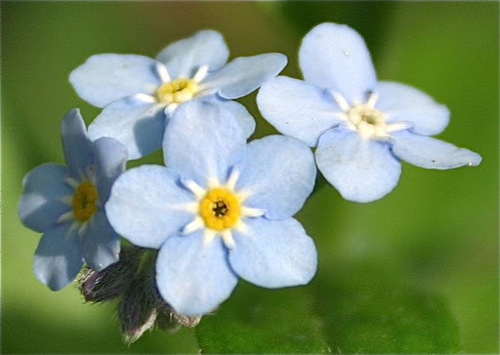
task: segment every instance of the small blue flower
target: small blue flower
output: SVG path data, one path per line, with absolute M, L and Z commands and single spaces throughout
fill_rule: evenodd
M 211 103 L 195 100 L 180 107 L 172 117 L 166 129 L 163 144 L 165 166 L 145 165 L 128 171 L 118 178 L 105 207 L 111 224 L 117 232 L 138 246 L 159 249 L 156 265 L 157 286 L 164 299 L 181 315 L 194 316 L 208 313 L 229 297 L 236 284 L 238 276 L 259 286 L 274 288 L 305 284 L 314 276 L 317 263 L 317 255 L 313 241 L 305 232 L 301 224 L 291 217 L 300 209 L 314 186 L 316 171 L 313 155 L 307 145 L 293 138 L 282 136 L 271 136 L 253 141 L 247 145 L 244 132 L 231 111 Z
M 211 30 L 202 30 L 188 38 L 172 43 L 161 51 L 155 59 L 139 55 L 103 54 L 91 56 L 86 62 L 72 72 L 69 79 L 79 96 L 93 105 L 105 108 L 89 126 L 89 136 L 93 140 L 103 136 L 113 137 L 127 146 L 130 159 L 137 159 L 160 148 L 164 131 L 166 118 L 181 104 L 192 99 L 202 97 L 234 111 L 236 119 L 241 123 L 247 137 L 254 132 L 255 122 L 243 105 L 229 100 L 242 97 L 255 90 L 266 80 L 277 75 L 286 66 L 286 57 L 278 53 L 271 53 L 247 57 L 239 57 L 226 64 L 229 54 L 228 49 L 221 34 Z
M 412 87 L 392 82 L 377 81 L 369 53 L 361 36 L 348 26 L 325 22 L 313 28 L 303 39 L 299 53 L 299 60 L 305 81 L 280 76 L 272 79 L 262 86 L 257 97 L 258 106 L 263 116 L 281 133 L 301 139 L 312 147 L 317 146 L 316 155 L 317 166 L 324 176 L 340 193 L 345 199 L 358 202 L 370 202 L 381 198 L 393 190 L 399 179 L 401 171 L 400 159 L 420 167 L 431 169 L 449 169 L 467 165 L 474 166 L 480 163 L 481 157 L 476 153 L 430 137 L 443 131 L 449 120 L 449 110 L 443 105 L 437 104 L 431 97 Z
M 98 271 L 117 261 L 120 249 L 119 238 L 110 226 L 104 211 L 103 207 L 108 198 L 114 180 L 124 171 L 127 158 L 126 148 L 113 138 L 101 138 L 93 143 L 88 139 L 82 117 L 77 109 L 72 109 L 63 119 L 61 131 L 65 158 L 67 166 L 50 163 L 40 165 L 27 174 L 23 181 L 24 191 L 19 201 L 18 212 L 21 220 L 25 226 L 43 234 L 34 256 L 34 272 L 37 278 L 53 290 L 61 289 L 74 279 L 85 261 L 90 267 Z

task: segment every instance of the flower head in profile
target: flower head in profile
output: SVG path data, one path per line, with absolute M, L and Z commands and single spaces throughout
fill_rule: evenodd
M 126 148 L 113 138 L 101 138 L 92 143 L 88 138 L 83 120 L 78 110 L 74 109 L 63 118 L 62 127 L 62 138 L 65 158 L 67 166 L 50 163 L 40 165 L 27 174 L 23 181 L 24 191 L 19 202 L 18 211 L 21 220 L 25 226 L 43 234 L 34 256 L 34 271 L 37 278 L 53 290 L 59 290 L 73 280 L 85 262 L 93 269 L 100 270 L 117 261 L 120 249 L 119 238 L 110 226 L 104 211 L 104 204 L 108 199 L 112 183 L 124 171 L 127 158 Z
M 259 286 L 274 288 L 305 284 L 312 278 L 316 270 L 317 258 L 314 243 L 301 226 L 292 216 L 301 208 L 314 185 L 316 170 L 312 153 L 307 145 L 293 138 L 282 136 L 269 136 L 247 144 L 244 132 L 230 111 L 218 105 L 195 100 L 178 108 L 166 129 L 163 147 L 166 166 L 145 165 L 130 170 L 118 177 L 105 208 L 111 224 L 117 232 L 138 246 L 159 249 L 156 265 L 156 281 L 160 294 L 180 315 L 193 316 L 205 314 L 213 310 L 230 295 L 240 277 Z
M 406 85 L 392 82 L 377 81 L 370 55 L 361 36 L 348 26 L 325 22 L 313 28 L 303 39 L 299 53 L 299 60 L 305 81 L 280 76 L 272 79 L 262 86 L 257 97 L 258 106 L 263 116 L 282 133 L 300 139 L 316 149 L 316 160 L 318 168 L 329 183 L 335 187 L 345 199 L 358 202 L 370 202 L 381 198 L 393 190 L 401 175 L 401 159 L 417 166 L 430 169 L 449 169 L 467 165 L 478 165 L 482 159 L 478 154 L 428 136 L 441 133 L 450 121 L 448 109 L 417 89 Z
M 94 140 L 103 136 L 113 137 L 127 146 L 130 159 L 137 159 L 160 148 L 166 120 L 179 105 L 196 98 L 201 98 L 223 105 L 234 112 L 234 116 L 241 124 L 247 137 L 254 132 L 255 122 L 243 105 L 230 100 L 244 96 L 258 88 L 264 81 L 277 75 L 286 64 L 286 57 L 278 53 L 270 53 L 247 57 L 239 57 L 226 64 L 229 54 L 228 49 L 221 34 L 211 30 L 202 30 L 188 38 L 172 43 L 162 50 L 155 59 L 139 55 L 105 54 L 91 56 L 86 62 L 71 73 L 70 80 L 78 95 L 93 105 L 105 108 L 89 126 L 89 136 Z

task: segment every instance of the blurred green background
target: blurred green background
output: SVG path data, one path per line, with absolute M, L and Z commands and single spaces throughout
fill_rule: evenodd
M 1 353 L 150 353 L 247 352 L 420 353 L 498 353 L 499 329 L 498 215 L 499 3 L 493 2 L 93 2 L 1 2 L 2 131 L 2 242 Z M 320 261 L 317 276 L 309 286 L 282 290 L 265 290 L 241 281 L 231 298 L 214 314 L 204 318 L 196 329 L 184 329 L 174 334 L 150 331 L 128 348 L 122 343 L 113 304 L 85 305 L 74 284 L 55 294 L 36 280 L 31 269 L 32 257 L 40 236 L 22 226 L 16 214 L 23 175 L 42 162 L 63 162 L 59 131 L 62 116 L 73 107 L 79 107 L 88 124 L 99 111 L 78 98 L 67 81 L 69 73 L 93 54 L 108 52 L 141 54 L 153 57 L 167 44 L 205 28 L 217 29 L 225 36 L 232 58 L 274 51 L 286 54 L 290 61 L 283 74 L 300 78 L 297 55 L 301 37 L 315 25 L 325 21 L 349 24 L 363 35 L 369 47 L 380 79 L 408 83 L 421 89 L 449 107 L 453 115 L 449 127 L 439 138 L 481 153 L 483 161 L 479 167 L 442 171 L 429 171 L 404 164 L 402 178 L 395 191 L 380 201 L 365 205 L 343 201 L 335 190 L 320 179 L 318 189 L 297 217 L 317 243 Z M 275 132 L 257 113 L 254 93 L 242 101 L 257 119 L 256 137 Z M 147 161 L 161 162 L 158 153 Z

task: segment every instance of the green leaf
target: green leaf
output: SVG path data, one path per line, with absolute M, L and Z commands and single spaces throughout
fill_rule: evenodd
M 341 353 L 454 353 L 459 351 L 459 341 L 458 326 L 449 311 L 444 298 L 423 290 L 418 290 L 410 284 L 398 281 L 395 274 L 385 272 L 373 264 L 366 263 L 359 265 L 349 265 L 346 269 L 339 268 L 335 270 L 335 276 L 315 283 L 318 296 L 318 305 L 324 321 L 327 339 L 332 351 Z
M 378 35 L 370 37 L 369 47 L 372 52 L 372 56 L 376 54 L 376 49 L 385 45 L 385 39 L 384 35 L 389 28 L 390 22 L 387 18 L 391 18 L 396 5 L 391 2 L 374 2 L 366 1 L 362 2 L 342 1 L 333 2 L 331 1 L 280 1 L 276 2 L 263 2 L 258 4 L 264 9 L 277 16 L 281 16 L 296 33 L 300 38 L 316 25 L 325 22 L 332 22 L 349 24 L 362 34 L 376 33 Z
M 458 325 L 450 313 L 445 298 L 417 288 L 406 282 L 401 282 L 397 273 L 384 270 L 376 264 L 351 262 L 347 264 L 339 264 L 334 272 L 323 271 L 311 285 L 305 287 L 280 290 L 265 290 L 246 284 L 240 285 L 236 293 L 213 314 L 204 317 L 196 330 L 201 353 L 417 353 L 455 353 L 460 351 Z M 316 293 L 316 299 L 311 298 L 312 292 Z
M 241 282 L 236 291 L 213 315 L 205 316 L 197 327 L 196 331 L 201 353 L 328 353 L 329 349 L 323 336 L 321 320 L 312 313 L 312 302 L 305 287 L 276 290 L 267 290 Z

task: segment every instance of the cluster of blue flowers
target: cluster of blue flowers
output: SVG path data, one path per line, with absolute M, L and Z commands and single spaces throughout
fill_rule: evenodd
M 326 23 L 314 27 L 304 38 L 298 54 L 305 81 L 278 75 L 286 64 L 286 56 L 276 53 L 237 58 L 227 63 L 229 52 L 219 32 L 205 30 L 169 45 L 154 59 L 138 55 L 104 54 L 93 56 L 71 73 L 69 80 L 80 97 L 103 110 L 86 129 L 78 109 L 73 109 L 62 120 L 62 137 L 66 166 L 48 163 L 37 167 L 24 178 L 24 191 L 19 204 L 19 215 L 25 226 L 44 234 L 35 253 L 34 272 L 38 279 L 53 290 L 59 290 L 75 279 L 84 264 L 97 273 L 120 261 L 120 236 L 140 248 L 158 250 L 154 263 L 155 286 L 161 297 L 178 315 L 195 317 L 211 312 L 230 296 L 240 277 L 259 286 L 276 288 L 307 284 L 317 271 L 317 252 L 313 241 L 293 215 L 301 209 L 314 187 L 317 167 L 328 182 L 348 201 L 370 202 L 381 198 L 393 190 L 401 174 L 401 160 L 429 169 L 447 169 L 480 163 L 481 157 L 476 153 L 430 137 L 443 131 L 449 120 L 449 110 L 418 89 L 398 83 L 378 81 L 366 45 L 359 34 L 345 25 Z M 244 106 L 233 100 L 244 96 L 259 88 L 257 103 L 262 116 L 284 135 L 272 135 L 246 143 L 255 128 L 255 122 Z M 165 166 L 144 165 L 126 170 L 126 160 L 138 159 L 162 148 Z

